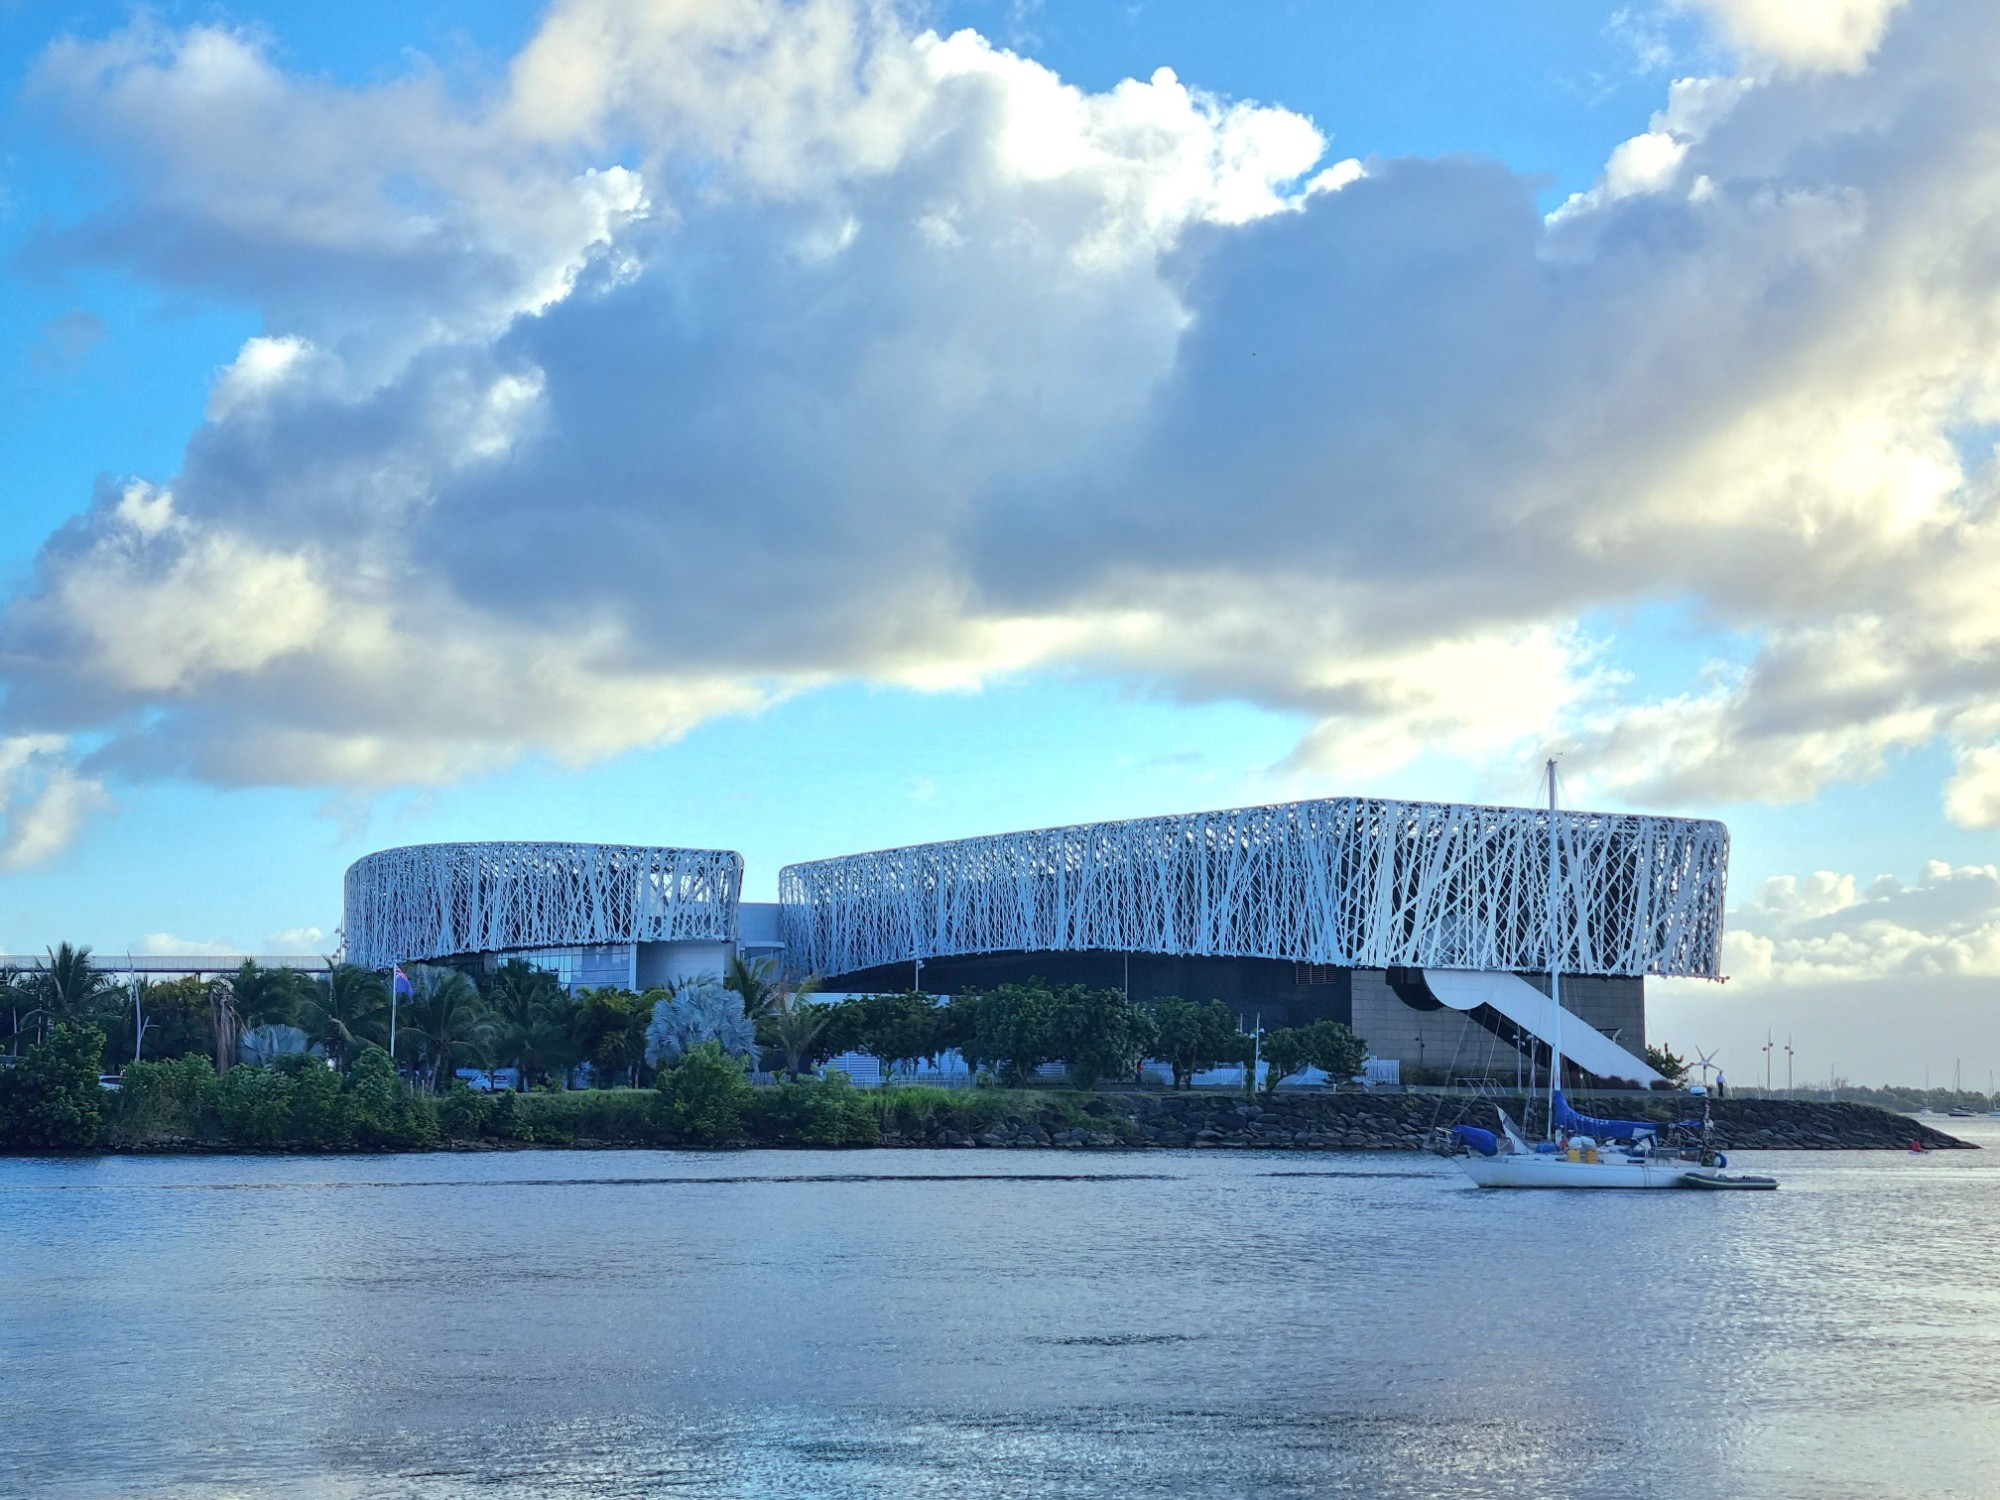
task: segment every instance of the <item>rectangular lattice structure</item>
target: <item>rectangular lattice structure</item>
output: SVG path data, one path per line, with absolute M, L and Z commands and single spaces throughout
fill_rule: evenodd
M 349 867 L 345 880 L 344 931 L 347 960 L 374 968 L 410 960 L 499 951 L 648 942 L 734 941 L 744 865 L 734 851 L 568 843 L 493 842 L 409 846 L 371 854 Z
M 1548 810 L 1359 799 L 1330 799 L 1171 817 L 1081 825 L 894 849 L 787 866 L 779 875 L 788 967 L 837 975 L 918 958 L 1000 952 L 1102 950 L 1180 955 L 1268 957 L 1308 964 L 1544 971 L 1550 966 Z M 1566 811 L 1554 814 L 1558 836 L 1557 920 L 1563 972 L 1718 977 L 1728 850 L 1727 828 L 1715 821 Z

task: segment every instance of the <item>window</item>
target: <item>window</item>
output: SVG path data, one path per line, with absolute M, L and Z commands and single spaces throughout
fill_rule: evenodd
M 518 958 L 554 975 L 565 990 L 606 986 L 630 987 L 633 982 L 635 948 L 629 944 L 607 944 L 560 948 L 514 950 L 499 954 L 501 962 Z

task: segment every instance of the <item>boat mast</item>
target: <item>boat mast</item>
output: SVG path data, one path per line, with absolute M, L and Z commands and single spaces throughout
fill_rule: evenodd
M 1556 1098 L 1561 1086 L 1561 1024 L 1562 1008 L 1559 986 L 1559 965 L 1560 957 L 1558 913 L 1559 870 L 1557 848 L 1557 818 L 1556 759 L 1551 757 L 1547 760 L 1549 860 L 1548 915 L 1547 923 L 1550 996 L 1555 1010 L 1550 1040 L 1551 1048 L 1549 1083 L 1550 1093 L 1547 1126 L 1548 1139 L 1556 1139 Z

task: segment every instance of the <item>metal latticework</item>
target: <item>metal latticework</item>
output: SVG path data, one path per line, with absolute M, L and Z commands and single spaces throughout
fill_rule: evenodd
M 345 873 L 344 929 L 348 961 L 375 967 L 403 961 L 510 949 L 678 940 L 734 940 L 743 869 L 741 856 L 732 851 L 542 842 L 497 842 L 420 845 L 391 849 L 360 858 Z
M 1330 799 L 1172 817 L 1084 825 L 916 846 L 786 866 L 779 878 L 789 966 L 836 975 L 914 958 L 999 952 L 1104 950 L 1163 954 L 1266 957 L 1321 964 L 1543 971 L 1549 959 L 1549 814 L 1546 810 L 1352 799 Z M 1558 812 L 1558 919 L 1564 973 L 1717 976 L 1729 837 L 1719 821 Z

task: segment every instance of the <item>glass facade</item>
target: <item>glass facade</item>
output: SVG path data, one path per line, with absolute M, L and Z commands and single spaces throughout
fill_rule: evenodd
M 607 986 L 629 987 L 633 986 L 636 967 L 636 948 L 633 943 L 508 950 L 498 955 L 500 961 L 518 958 L 555 975 L 566 991 Z

